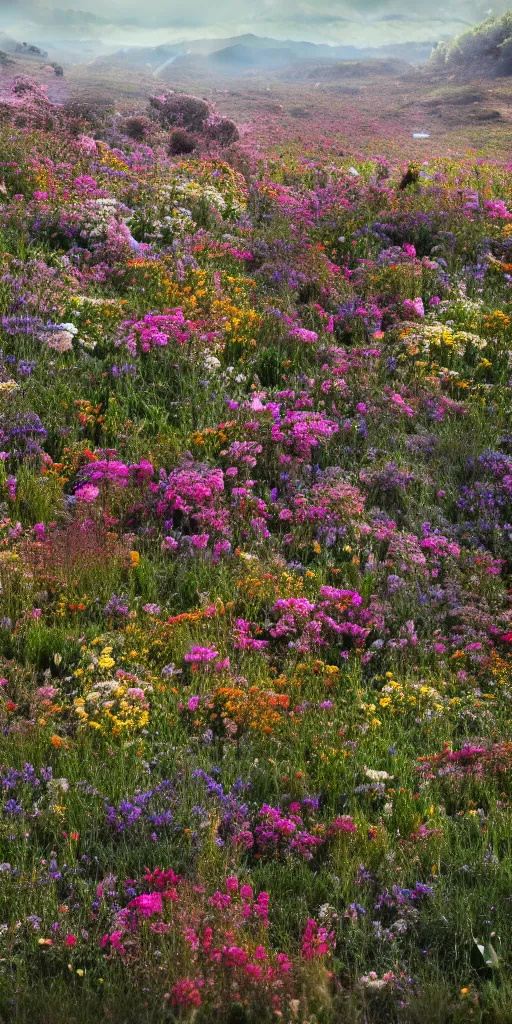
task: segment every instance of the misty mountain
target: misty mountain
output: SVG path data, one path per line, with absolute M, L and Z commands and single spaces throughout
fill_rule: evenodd
M 39 46 L 31 43 L 17 41 L 10 36 L 0 32 L 0 49 L 4 54 L 17 55 L 33 58 L 44 59 L 48 57 L 48 53 Z
M 290 40 L 283 41 L 269 37 L 259 37 L 251 33 L 223 39 L 186 40 L 175 44 L 164 44 L 154 47 L 124 47 L 97 60 L 104 67 L 146 70 L 150 67 L 154 74 L 159 74 L 170 65 L 193 68 L 205 72 L 235 75 L 265 69 L 280 69 L 306 62 L 336 63 L 343 61 L 393 60 L 410 64 L 422 64 L 427 61 L 436 42 L 420 43 L 416 42 L 393 44 L 376 48 L 360 48 L 349 45 L 330 45 Z
M 252 47 L 241 43 L 229 46 L 212 52 L 208 58 L 209 62 L 218 68 L 235 71 L 243 71 L 247 69 L 284 67 L 301 59 L 289 47 Z

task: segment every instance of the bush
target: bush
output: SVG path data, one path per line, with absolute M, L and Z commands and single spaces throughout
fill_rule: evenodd
M 453 41 L 440 44 L 433 51 L 425 68 L 434 72 L 444 71 L 448 73 L 456 73 L 464 77 L 488 77 L 507 76 L 512 74 L 512 13 L 510 10 L 499 16 L 493 16 L 463 34 Z
M 234 143 L 239 140 L 239 133 L 236 124 L 230 118 L 217 116 L 214 115 L 208 119 L 205 128 L 205 135 L 212 141 L 218 143 L 221 147 L 225 147 Z
M 153 122 L 147 117 L 143 115 L 135 115 L 125 119 L 121 127 L 123 132 L 131 139 L 137 142 L 141 142 L 148 138 L 154 126 Z
M 209 107 L 205 100 L 184 94 L 170 92 L 162 97 L 151 96 L 149 101 L 151 108 L 157 112 L 160 122 L 165 126 L 183 127 L 192 131 L 201 131 L 205 122 L 209 115 Z
M 109 101 L 92 93 L 86 94 L 72 97 L 65 102 L 62 109 L 65 117 L 89 126 L 93 129 L 100 130 L 104 128 L 107 120 L 114 113 L 114 107 Z
M 171 133 L 168 150 L 170 156 L 189 154 L 193 152 L 196 148 L 197 143 L 194 137 L 184 128 L 177 128 Z

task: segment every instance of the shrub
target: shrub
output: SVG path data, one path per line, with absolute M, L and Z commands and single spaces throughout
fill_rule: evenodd
M 171 92 L 162 96 L 152 96 L 149 101 L 151 108 L 157 112 L 160 122 L 165 126 L 178 126 L 194 131 L 200 131 L 209 114 L 208 104 L 204 100 L 184 94 L 180 94 Z
M 168 150 L 170 156 L 190 154 L 196 149 L 197 144 L 194 137 L 184 128 L 177 128 L 171 133 Z
M 149 136 L 154 126 L 152 121 L 144 115 L 132 115 L 125 119 L 122 125 L 122 129 L 125 135 L 137 142 L 142 142 Z
M 458 74 L 465 77 L 474 77 L 476 72 L 481 77 L 493 77 L 512 74 L 512 14 L 510 10 L 499 16 L 493 16 L 471 29 L 452 41 L 440 44 L 434 49 L 426 67 L 434 72 L 443 71 Z
M 229 146 L 239 140 L 239 133 L 236 125 L 231 118 L 212 115 L 205 124 L 205 133 L 208 138 L 223 147 Z
M 82 95 L 72 97 L 65 102 L 62 109 L 65 116 L 70 120 L 80 122 L 89 126 L 97 131 L 103 129 L 106 121 L 113 113 L 114 109 L 111 102 L 93 93 L 89 94 L 85 93 Z

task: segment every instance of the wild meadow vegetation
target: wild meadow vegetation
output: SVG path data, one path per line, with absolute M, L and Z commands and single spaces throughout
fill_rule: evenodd
M 234 141 L 235 129 L 203 106 L 160 96 L 147 115 L 115 120 L 98 130 L 52 106 L 38 88 L 22 80 L 2 109 L 0 136 L 0 778 L 0 1020 L 5 1024 L 161 1024 L 175 1022 L 247 1024 L 501 1023 L 512 1021 L 512 622 L 510 602 L 512 535 L 512 180 L 506 164 L 460 155 L 416 163 L 326 155 L 259 159 Z M 190 155 L 177 152 L 176 130 L 195 139 Z

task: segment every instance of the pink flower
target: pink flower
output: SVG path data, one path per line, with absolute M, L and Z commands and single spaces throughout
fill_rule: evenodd
M 276 957 L 276 962 L 280 970 L 284 973 L 290 970 L 292 965 L 290 959 L 283 953 L 278 953 Z
M 326 929 L 318 925 L 313 918 L 309 918 L 302 939 L 302 954 L 304 958 L 310 960 L 316 957 L 323 957 L 334 948 L 334 932 L 328 933 Z
M 163 910 L 163 903 L 162 894 L 158 892 L 154 892 L 149 894 L 142 894 L 129 902 L 128 907 L 138 912 L 144 916 L 150 916 L 154 913 L 161 914 Z
M 332 834 L 344 832 L 357 832 L 357 827 L 350 816 L 344 815 L 336 818 L 331 824 L 329 832 Z
M 244 966 L 248 959 L 248 954 L 241 948 L 234 945 L 223 950 L 223 959 L 227 966 Z
M 122 943 L 123 932 L 120 929 L 109 934 L 107 932 L 100 940 L 100 947 L 104 949 L 110 945 L 122 956 L 125 952 L 125 948 Z
M 228 892 L 238 892 L 238 878 L 234 876 L 229 876 L 231 877 L 226 878 L 226 888 Z
M 72 934 L 68 934 L 66 937 L 65 942 L 66 947 L 73 947 L 75 946 L 77 941 L 76 936 Z
M 230 660 L 229 656 L 224 659 L 219 659 L 215 664 L 214 668 L 216 673 L 220 673 L 229 670 L 230 666 Z
M 173 537 L 169 536 L 163 539 L 161 546 L 163 550 L 175 551 L 178 547 L 178 543 Z
M 219 909 L 223 909 L 229 906 L 231 902 L 231 897 L 229 894 L 221 893 L 220 891 L 216 891 L 208 900 L 208 902 L 211 906 L 215 906 Z
M 94 501 L 99 496 L 99 488 L 95 485 L 87 483 L 78 487 L 75 493 L 75 498 L 79 501 L 84 501 L 90 503 Z
M 347 602 L 356 608 L 362 604 L 362 598 L 358 592 L 350 590 L 340 589 L 329 586 L 322 586 L 320 589 L 320 597 L 324 598 L 331 601 Z
M 195 645 L 185 654 L 184 658 L 185 662 L 192 663 L 207 663 L 218 657 L 219 652 L 213 648 L 203 647 Z
M 290 332 L 290 337 L 308 343 L 313 343 L 318 341 L 318 336 L 317 332 L 298 327 L 291 331 Z
M 421 317 L 425 315 L 424 305 L 421 297 L 412 300 L 406 299 L 403 304 L 404 308 L 407 312 L 413 313 Z
M 261 967 L 257 964 L 252 964 L 250 963 L 245 965 L 245 973 L 251 978 L 260 982 L 263 978 L 263 971 Z
M 202 980 L 195 981 L 189 978 L 184 978 L 175 984 L 171 990 L 171 1001 L 174 1006 L 188 1006 L 201 1007 L 201 996 L 200 989 L 203 984 Z
M 134 700 L 145 700 L 145 693 L 143 689 L 139 687 L 131 687 L 127 689 L 125 696 Z
M 204 550 L 207 546 L 209 538 L 209 534 L 198 534 L 190 536 L 190 542 L 193 547 L 199 550 Z
M 200 701 L 200 696 L 193 696 L 188 700 L 187 705 L 187 709 L 192 712 L 198 709 Z
M 37 693 L 40 698 L 44 700 L 52 700 L 57 693 L 58 692 L 57 688 L 51 685 L 48 685 L 38 688 Z M 1 686 L 2 681 L 0 681 Z

